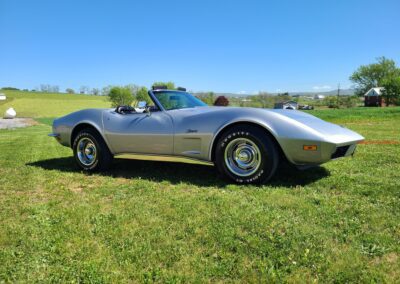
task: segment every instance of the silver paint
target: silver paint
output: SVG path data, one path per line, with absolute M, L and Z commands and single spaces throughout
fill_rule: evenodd
M 62 145 L 71 147 L 72 141 L 71 135 L 75 127 L 83 123 L 94 127 L 101 135 L 111 151 L 115 155 L 130 154 L 140 154 L 178 156 L 212 162 L 212 158 L 218 135 L 228 127 L 237 123 L 253 124 L 263 128 L 273 136 L 281 148 L 288 161 L 298 166 L 318 165 L 331 160 L 331 155 L 335 152 L 336 147 L 350 145 L 345 157 L 352 155 L 358 142 L 363 141 L 364 137 L 344 127 L 324 121 L 307 113 L 295 110 L 227 107 L 199 107 L 182 109 L 164 110 L 151 92 L 148 93 L 160 110 L 149 113 L 118 114 L 114 109 L 88 109 L 75 112 L 55 120 L 53 124 L 53 133 Z M 303 151 L 303 145 L 317 145 L 317 151 Z

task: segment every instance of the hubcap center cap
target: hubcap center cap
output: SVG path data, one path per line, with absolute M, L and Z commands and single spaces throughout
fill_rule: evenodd
M 248 152 L 246 151 L 241 151 L 238 155 L 239 160 L 243 162 L 247 162 L 249 160 L 250 156 Z
M 77 155 L 80 162 L 86 166 L 90 166 L 91 165 L 96 161 L 97 155 L 96 147 L 92 140 L 86 137 L 84 137 L 78 142 L 77 149 Z
M 255 143 L 251 140 L 243 137 L 238 137 L 227 144 L 224 155 L 225 159 L 225 163 L 229 170 L 236 175 L 244 177 L 249 176 L 255 173 L 258 169 L 261 163 L 261 154 L 259 149 Z

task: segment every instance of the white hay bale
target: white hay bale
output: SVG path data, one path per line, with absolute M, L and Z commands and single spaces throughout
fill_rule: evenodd
M 5 100 L 6 100 L 6 95 L 2 93 L 0 93 L 0 101 Z
M 4 118 L 11 119 L 15 118 L 16 116 L 16 112 L 13 108 L 9 108 L 9 110 L 8 108 L 4 114 Z

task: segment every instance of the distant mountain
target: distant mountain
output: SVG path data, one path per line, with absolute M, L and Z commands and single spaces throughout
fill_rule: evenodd
M 332 91 L 320 92 L 290 92 L 288 93 L 292 96 L 294 95 L 307 96 L 313 96 L 317 94 L 328 96 L 337 95 L 338 90 L 330 90 Z M 355 94 L 355 90 L 353 89 L 340 89 L 340 95 L 350 96 Z
M 328 96 L 337 95 L 337 90 L 330 90 L 332 91 L 328 91 L 322 92 L 324 91 L 306 92 L 289 92 L 289 95 L 294 96 L 294 95 L 305 96 L 313 96 L 318 94 L 321 95 Z M 216 96 L 235 97 L 242 97 L 253 96 L 256 94 L 247 94 L 227 93 L 215 93 Z M 355 91 L 354 89 L 340 89 L 340 95 L 349 96 L 354 95 Z M 277 95 L 280 93 L 269 93 L 269 94 L 273 95 Z M 196 95 L 196 92 L 192 94 Z

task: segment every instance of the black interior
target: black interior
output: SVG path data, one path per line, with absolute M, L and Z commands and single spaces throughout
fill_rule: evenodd
M 122 114 L 129 114 L 134 113 L 136 112 L 134 108 L 130 106 L 118 106 L 115 110 L 117 113 Z

